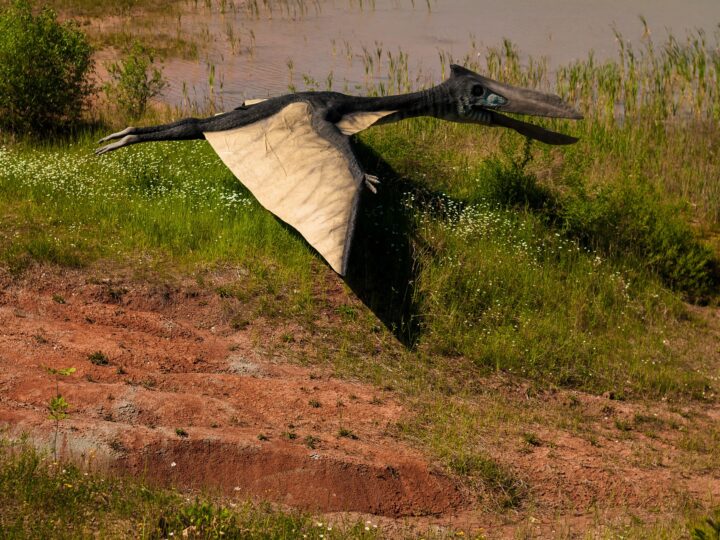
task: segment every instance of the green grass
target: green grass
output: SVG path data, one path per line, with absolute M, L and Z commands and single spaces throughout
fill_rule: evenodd
M 500 149 L 494 157 L 475 156 L 474 139 L 469 129 L 425 121 L 423 127 L 406 125 L 370 131 L 363 139 L 382 156 L 393 156 L 388 166 L 406 182 L 385 187 L 385 194 L 405 213 L 414 275 L 413 310 L 420 326 L 418 348 L 428 354 L 472 359 L 478 367 L 508 371 L 566 386 L 577 386 L 595 391 L 616 390 L 618 385 L 654 395 L 677 392 L 701 395 L 706 384 L 663 349 L 662 342 L 686 314 L 679 297 L 713 298 L 717 287 L 715 254 L 699 241 L 675 203 L 640 182 L 630 183 L 608 178 L 605 186 L 591 194 L 577 166 L 571 161 L 555 165 L 554 186 L 541 181 L 534 171 L 558 160 L 558 150 L 536 149 L 531 164 L 523 168 L 522 141 L 512 135 L 491 135 L 483 144 Z M 369 219 L 382 219 L 371 206 Z M 410 129 L 423 134 L 411 142 Z M 381 201 L 381 213 L 390 206 Z
M 376 528 L 360 522 L 332 524 L 300 512 L 281 512 L 266 505 L 247 502 L 222 502 L 207 496 L 198 496 L 192 499 L 175 491 L 155 488 L 136 480 L 85 473 L 72 465 L 55 463 L 48 457 L 21 443 L 12 444 L 5 440 L 0 442 L 0 536 L 4 539 L 29 539 L 46 538 L 67 539 L 90 538 L 130 538 L 157 539 L 170 537 L 204 539 L 260 538 L 264 539 L 327 538 L 373 539 L 379 536 Z
M 20 271 L 33 260 L 77 267 L 99 258 L 119 259 L 138 256 L 158 264 L 169 259 L 175 264 L 189 268 L 204 264 L 236 264 L 240 272 L 249 275 L 242 285 L 242 294 L 270 299 L 287 298 L 282 310 L 302 311 L 312 289 L 313 275 L 321 266 L 295 236 L 258 205 L 223 166 L 205 143 L 148 147 L 107 159 L 98 159 L 93 154 L 88 140 L 82 144 L 69 148 L 4 148 L 0 150 L 0 162 L 7 168 L 3 174 L 0 198 L 2 211 L 0 241 L 3 261 L 12 269 Z

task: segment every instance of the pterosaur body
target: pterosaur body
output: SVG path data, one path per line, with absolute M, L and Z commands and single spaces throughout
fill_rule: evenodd
M 100 141 L 118 140 L 99 149 L 98 155 L 140 142 L 207 139 L 223 161 L 264 207 L 295 228 L 327 261 L 334 270 L 343 276 L 346 271 L 359 198 L 363 186 L 376 191 L 377 178 L 364 172 L 353 153 L 349 140 L 350 136 L 371 126 L 419 116 L 431 116 L 445 120 L 511 128 L 526 136 L 550 144 L 572 144 L 578 139 L 506 116 L 500 112 L 578 119 L 583 117 L 556 96 L 506 85 L 454 65 L 449 79 L 434 87 L 410 94 L 381 97 L 357 97 L 334 92 L 306 92 L 291 94 L 245 104 L 232 111 L 203 119 L 190 118 L 163 125 L 139 128 L 131 127 L 106 137 Z

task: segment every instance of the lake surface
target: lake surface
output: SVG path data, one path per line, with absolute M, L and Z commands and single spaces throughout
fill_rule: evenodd
M 613 28 L 633 43 L 639 44 L 644 32 L 640 14 L 646 19 L 653 41 L 660 43 L 666 39 L 669 31 L 682 39 L 689 30 L 703 30 L 712 44 L 720 30 L 720 0 L 429 0 L 269 0 L 233 5 L 225 3 L 188 4 L 186 11 L 176 23 L 179 34 L 191 34 L 204 41 L 199 60 L 171 59 L 164 64 L 170 84 L 164 99 L 176 104 L 191 102 L 201 103 L 213 95 L 220 108 L 230 108 L 245 99 L 287 93 L 291 83 L 299 90 L 307 87 L 303 74 L 316 80 L 320 89 L 325 89 L 331 72 L 333 90 L 362 94 L 362 84 L 387 72 L 388 50 L 396 57 L 399 51 L 407 53 L 410 73 L 418 75 L 419 83 L 430 84 L 441 81 L 440 53 L 459 60 L 472 51 L 474 44 L 482 59 L 487 46 L 498 46 L 504 37 L 513 40 L 523 55 L 547 56 L 550 68 L 585 58 L 592 49 L 598 59 L 615 58 L 618 49 Z M 368 75 L 363 60 L 363 46 L 373 55 L 380 49 L 383 64 Z

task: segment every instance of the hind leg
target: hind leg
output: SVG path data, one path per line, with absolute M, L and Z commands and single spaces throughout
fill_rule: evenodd
M 126 135 L 118 141 L 107 145 L 95 150 L 95 155 L 101 155 L 108 152 L 113 151 L 122 147 L 127 146 L 141 142 L 143 142 L 138 135 Z M 110 138 L 106 138 L 105 140 Z
M 128 127 L 125 129 L 107 136 L 99 140 L 98 143 L 103 143 L 107 141 L 124 137 L 130 135 L 138 135 L 158 132 L 189 124 L 197 123 L 199 121 L 194 118 L 186 118 L 170 123 L 156 126 L 140 127 Z
M 102 142 L 116 138 L 121 138 L 117 142 L 107 145 L 96 150 L 95 153 L 99 155 L 130 145 L 144 142 L 159 141 L 172 141 L 183 140 L 204 139 L 204 135 L 201 129 L 199 120 L 190 118 L 169 124 L 144 128 L 129 128 L 105 138 L 100 142 Z
M 137 128 L 131 127 L 103 138 L 100 143 L 115 139 L 121 140 L 98 149 L 95 153 L 102 154 L 126 146 L 142 142 L 204 139 L 204 132 L 224 131 L 241 127 L 252 123 L 277 113 L 280 109 L 292 101 L 293 96 L 284 96 L 277 98 L 273 98 L 243 109 L 239 109 L 202 119 L 189 118 L 163 125 Z
M 119 132 L 114 133 L 102 138 L 98 140 L 98 144 L 106 142 L 115 139 L 123 137 L 130 134 L 138 128 L 132 127 L 127 127 L 127 128 Z

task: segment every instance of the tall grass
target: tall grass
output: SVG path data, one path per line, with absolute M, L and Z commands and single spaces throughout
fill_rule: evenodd
M 363 138 L 389 160 L 391 168 L 408 179 L 416 171 L 431 171 L 421 180 L 435 191 L 406 187 L 400 197 L 411 220 L 414 316 L 419 319 L 419 348 L 428 354 L 469 359 L 482 370 L 501 370 L 569 386 L 603 391 L 608 389 L 653 394 L 680 393 L 702 396 L 707 385 L 702 376 L 687 370 L 677 355 L 662 343 L 685 313 L 679 298 L 663 285 L 651 262 L 634 252 L 637 246 L 617 247 L 626 234 L 641 242 L 656 234 L 679 250 L 668 230 L 677 228 L 695 252 L 712 260 L 712 255 L 694 239 L 688 227 L 657 199 L 647 196 L 635 205 L 663 217 L 654 222 L 624 207 L 628 197 L 578 201 L 553 195 L 549 188 L 541 186 L 533 175 L 521 169 L 513 159 L 469 160 L 461 149 L 462 129 L 448 145 L 432 149 L 440 135 L 427 125 L 428 142 L 404 148 L 388 137 L 392 127 L 370 133 Z M 620 229 L 591 224 L 593 215 L 600 222 L 609 222 L 620 213 L 625 219 Z M 444 172 L 432 171 L 440 159 L 435 152 L 443 154 Z M 571 228 L 575 218 L 585 226 L 582 234 Z M 658 248 L 657 257 L 675 257 Z M 393 253 L 381 253 L 378 258 L 385 261 Z
M 473 38 L 469 53 L 455 58 L 447 51 L 439 50 L 442 77 L 448 76 L 450 63 L 459 63 L 495 79 L 521 86 L 556 92 L 581 110 L 587 118 L 576 125 L 563 121 L 547 121 L 550 128 L 571 130 L 584 141 L 567 152 L 569 159 L 583 161 L 574 165 L 575 172 L 584 172 L 593 177 L 599 173 L 623 173 L 634 182 L 645 180 L 689 205 L 689 211 L 702 225 L 716 231 L 720 221 L 720 160 L 716 160 L 720 140 L 714 127 L 720 119 L 720 27 L 711 36 L 700 30 L 688 32 L 683 39 L 671 34 L 659 45 L 650 39 L 650 33 L 645 26 L 641 47 L 637 47 L 617 32 L 618 59 L 599 62 L 591 52 L 586 58 L 550 71 L 547 58 L 523 55 L 511 41 L 505 40 L 500 46 L 480 49 Z M 428 84 L 426 77 L 410 73 L 407 52 L 392 53 L 377 44 L 373 50 L 363 49 L 362 59 L 365 72 L 374 76 L 366 78 L 364 92 L 380 95 L 411 91 Z M 427 124 L 407 122 L 408 133 L 422 131 Z M 605 183 L 614 178 L 603 177 L 601 181 Z
M 410 287 L 398 281 L 410 310 L 402 319 L 407 331 L 418 331 L 420 349 L 436 355 L 469 357 L 476 365 L 584 388 L 626 390 L 631 393 L 707 395 L 707 381 L 681 360 L 682 355 L 664 345 L 686 316 L 679 298 L 699 302 L 716 301 L 720 277 L 716 250 L 703 240 L 717 233 L 720 204 L 720 163 L 715 158 L 720 138 L 713 128 L 720 99 L 717 88 L 719 34 L 710 42 L 702 32 L 690 32 L 683 42 L 672 36 L 659 48 L 646 37 L 639 52 L 620 37 L 619 60 L 597 65 L 593 56 L 558 70 L 554 85 L 545 59 L 523 58 L 510 41 L 484 52 L 485 64 L 480 66 L 476 49 L 460 60 L 440 51 L 442 64 L 459 61 L 494 78 L 519 85 L 557 91 L 585 112 L 585 122 L 545 121 L 552 128 L 581 135 L 581 143 L 563 150 L 524 144 L 517 135 L 420 119 L 365 132 L 359 138 L 373 150 L 365 160 L 405 184 L 384 188 L 387 204 L 366 207 L 381 236 L 399 228 L 411 239 L 375 254 L 381 261 L 390 257 L 412 269 Z M 406 54 L 393 55 L 379 47 L 362 50 L 369 93 L 381 94 L 414 90 L 418 81 L 409 75 Z M 388 206 L 403 204 L 394 221 L 387 219 Z M 374 310 L 385 309 L 378 300 Z

